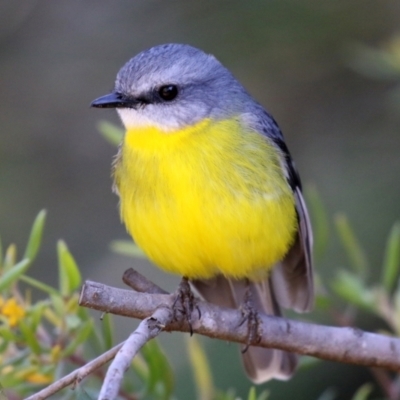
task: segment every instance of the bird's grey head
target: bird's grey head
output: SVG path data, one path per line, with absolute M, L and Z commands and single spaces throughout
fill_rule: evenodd
M 251 99 L 243 88 L 231 74 L 216 58 L 188 45 L 176 44 L 167 44 L 154 47 L 139 54 L 127 62 L 118 73 L 113 93 L 95 100 L 92 105 L 96 107 L 116 107 L 127 129 L 142 126 L 156 126 L 166 131 L 174 130 L 200 121 L 205 118 L 221 119 L 244 113 Z

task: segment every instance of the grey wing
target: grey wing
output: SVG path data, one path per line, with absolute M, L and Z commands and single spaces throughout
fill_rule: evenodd
M 271 279 L 278 304 L 283 307 L 293 309 L 298 312 L 306 312 L 312 309 L 314 301 L 314 292 L 312 262 L 312 245 L 313 239 L 311 226 L 306 206 L 301 192 L 298 186 L 294 192 L 299 224 L 299 229 L 294 243 L 282 262 L 278 263 L 272 270 L 270 279 Z
M 255 122 L 254 129 L 268 136 L 281 151 L 285 167 L 285 172 L 288 183 L 293 190 L 299 226 L 294 243 L 283 260 L 274 267 L 269 277 L 263 281 L 250 283 L 250 290 L 252 291 L 256 309 L 270 315 L 281 315 L 280 307 L 291 308 L 299 312 L 309 311 L 313 307 L 314 295 L 312 264 L 312 230 L 306 206 L 301 191 L 301 182 L 281 132 L 275 120 L 260 106 L 256 105 L 260 119 L 250 118 L 246 123 L 250 125 Z M 280 350 L 251 347 L 242 356 L 247 375 L 254 383 L 261 383 L 273 378 L 285 380 L 291 377 L 297 365 L 297 356 Z M 248 285 L 246 281 L 228 279 L 220 275 L 210 280 L 204 281 L 197 280 L 192 282 L 193 285 L 206 300 L 218 305 L 234 308 L 238 308 L 242 302 L 245 291 Z

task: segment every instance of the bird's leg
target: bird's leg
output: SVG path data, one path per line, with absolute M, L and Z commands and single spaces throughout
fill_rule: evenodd
M 199 319 L 201 316 L 199 309 L 196 305 L 196 300 L 193 294 L 187 277 L 183 277 L 176 291 L 176 297 L 173 304 L 174 319 L 179 319 L 176 312 L 180 312 L 186 319 L 189 325 L 190 331 L 190 335 L 194 334 L 193 333 L 192 326 L 192 313 L 194 308 L 197 308 L 199 315 Z M 180 309 L 178 303 L 180 303 Z
M 249 281 L 247 280 L 246 284 L 246 288 L 242 303 L 240 308 L 242 315 L 242 319 L 239 325 L 240 326 L 247 322 L 247 326 L 248 330 L 247 334 L 246 343 L 241 351 L 243 354 L 247 351 L 251 344 L 258 343 L 261 338 L 261 333 L 259 332 L 260 322 L 258 312 L 255 307 L 254 303 L 253 294 L 251 290 L 251 286 Z

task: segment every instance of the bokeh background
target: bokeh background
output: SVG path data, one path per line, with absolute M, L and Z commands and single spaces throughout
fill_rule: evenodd
M 167 289 L 173 290 L 179 278 L 164 275 L 144 260 L 134 260 L 110 252 L 109 243 L 115 239 L 127 238 L 124 227 L 120 224 L 116 196 L 111 193 L 110 163 L 117 150 L 102 138 L 97 129 L 98 122 L 103 119 L 119 124 L 115 111 L 89 109 L 92 99 L 111 91 L 117 71 L 128 59 L 143 49 L 166 42 L 188 43 L 216 55 L 260 102 L 273 114 L 281 126 L 305 184 L 313 184 L 318 189 L 330 217 L 340 210 L 346 213 L 373 263 L 378 270 L 387 234 L 394 221 L 400 217 L 400 134 L 400 103 L 394 100 L 398 82 L 389 74 L 380 78 L 368 73 L 368 65 L 358 53 L 358 45 L 383 46 L 400 30 L 400 2 L 396 0 L 299 1 L 295 0 L 246 1 L 177 1 L 143 0 L 86 1 L 0 0 L 0 232 L 4 244 L 14 242 L 23 249 L 33 219 L 41 208 L 48 209 L 48 219 L 42 252 L 31 273 L 49 284 L 57 284 L 57 274 L 55 245 L 58 238 L 65 239 L 87 279 L 98 280 L 111 285 L 122 286 L 120 277 L 126 268 L 133 266 Z M 323 362 L 316 368 L 300 371 L 289 383 L 273 382 L 265 386 L 272 391 L 272 399 L 302 398 L 315 400 L 327 387 L 333 387 L 342 399 L 348 398 L 363 381 L 371 378 L 365 369 Z M 235 387 L 239 395 L 246 394 L 250 385 L 243 374 L 235 346 L 213 341 L 204 341 L 211 360 L 216 386 L 222 389 Z M 176 391 L 178 399 L 194 398 L 193 386 L 181 335 L 175 334 L 162 338 L 177 374 Z M 337 267 L 346 262 L 332 228 L 329 249 L 316 265 L 327 283 Z M 134 321 L 116 318 L 116 329 L 120 340 L 133 329 Z

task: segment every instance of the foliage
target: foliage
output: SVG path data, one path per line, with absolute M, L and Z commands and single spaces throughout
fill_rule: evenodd
M 22 398 L 66 374 L 70 370 L 81 366 L 97 355 L 111 348 L 114 344 L 112 319 L 110 315 L 104 316 L 99 329 L 95 329 L 97 323 L 87 310 L 78 306 L 78 290 L 81 280 L 79 269 L 66 244 L 62 240 L 57 243 L 59 282 L 58 288 L 53 288 L 25 274 L 36 258 L 41 243 L 46 214 L 43 210 L 36 218 L 22 259 L 18 261 L 16 245 L 10 244 L 1 256 L 0 271 L 0 381 L 6 395 L 12 394 L 14 398 Z M 397 281 L 400 267 L 400 222 L 395 223 L 388 237 L 385 251 L 383 256 L 380 280 L 372 285 L 367 283 L 370 273 L 367 253 L 361 246 L 346 217 L 340 213 L 335 220 L 336 228 L 348 258 L 348 268 L 338 269 L 330 287 L 323 287 L 317 275 L 318 308 L 336 310 L 338 324 L 345 318 L 346 324 L 352 324 L 359 309 L 382 319 L 388 326 L 387 334 L 400 335 L 400 286 Z M 135 358 L 120 393 L 122 399 L 157 399 L 164 400 L 174 398 L 174 374 L 169 362 L 157 341 L 153 340 L 144 347 L 140 355 Z M 204 350 L 196 338 L 187 341 L 188 354 L 193 373 L 198 399 L 238 400 L 233 388 L 227 392 L 221 392 L 214 387 L 211 370 Z M 315 188 L 307 192 L 311 200 L 317 245 L 323 248 L 329 229 L 328 219 Z M 104 375 L 104 371 L 97 371 L 91 378 L 84 381 L 75 391 L 64 390 L 63 398 L 95 399 Z M 112 246 L 125 254 L 142 257 L 143 255 L 133 243 L 118 243 Z M 361 387 L 354 395 L 353 400 L 369 399 L 373 386 L 369 384 Z M 247 398 L 251 400 L 263 400 L 269 398 L 267 391 L 257 394 L 255 388 L 251 388 Z M 319 399 L 333 399 L 337 398 L 334 390 L 327 389 Z M 32 288 L 37 290 L 45 297 L 37 301 L 32 300 Z M 338 311 L 335 296 L 345 303 L 344 309 Z M 300 365 L 309 367 L 317 363 L 306 358 Z M 389 374 L 385 382 L 392 382 Z
M 87 310 L 78 306 L 78 289 L 81 284 L 81 276 L 76 262 L 65 243 L 61 240 L 57 244 L 59 283 L 58 289 L 51 287 L 27 275 L 27 271 L 37 256 L 41 244 L 46 216 L 46 211 L 41 211 L 35 219 L 23 257 L 18 262 L 16 245 L 12 244 L 5 249 L 4 256 L 0 242 L 0 398 L 22 399 L 65 375 L 70 371 L 80 367 L 98 355 L 110 349 L 114 344 L 112 316 L 108 314 L 103 317 L 99 329 L 94 319 Z M 120 399 L 149 399 L 166 400 L 174 398 L 174 373 L 164 352 L 157 340 L 151 340 L 132 362 L 132 371 L 128 373 L 120 392 Z M 239 400 L 232 392 L 224 393 L 214 389 L 207 359 L 203 350 L 198 342 L 193 338 L 187 345 L 200 399 Z M 56 398 L 88 400 L 96 398 L 104 376 L 104 370 L 98 370 L 93 376 L 77 386 L 74 390 L 66 389 Z M 256 395 L 255 389 L 251 389 L 248 400 L 266 400 L 266 394 Z M 43 298 L 33 301 L 32 290 L 38 291 Z
M 26 275 L 40 249 L 47 212 L 41 211 L 35 219 L 23 256 L 18 260 L 16 245 L 11 244 L 4 249 L 0 240 L 0 400 L 8 398 L 21 399 L 45 386 L 114 346 L 113 324 L 111 315 L 105 315 L 99 325 L 87 310 L 78 306 L 78 289 L 81 283 L 81 277 L 78 266 L 64 241 L 57 242 L 59 283 L 56 289 Z M 336 270 L 334 278 L 328 285 L 324 285 L 316 270 L 317 298 L 317 308 L 331 314 L 334 323 L 341 325 L 354 325 L 357 315 L 361 312 L 378 318 L 386 324 L 385 334 L 400 336 L 400 222 L 395 222 L 388 236 L 383 254 L 379 279 L 373 281 L 368 253 L 362 246 L 345 215 L 339 213 L 334 220 L 336 231 L 348 260 L 347 266 Z M 165 400 L 174 398 L 174 373 L 164 352 L 157 341 L 153 340 L 144 347 L 140 355 L 134 359 L 120 392 L 120 399 L 154 399 Z M 400 38 L 396 36 L 379 50 L 359 45 L 352 47 L 348 62 L 353 69 L 367 76 L 380 79 L 400 79 Z M 215 388 L 210 367 L 204 350 L 195 337 L 186 343 L 196 388 L 197 398 L 201 400 L 239 400 L 233 389 L 223 392 Z M 329 242 L 329 221 L 322 202 L 315 188 L 308 188 L 307 195 L 312 213 L 315 232 L 315 255 L 318 260 L 322 259 Z M 389 399 L 396 398 L 392 394 L 399 378 L 383 371 L 378 372 L 372 370 L 375 382 L 362 385 L 353 396 L 353 400 L 368 400 L 376 386 Z M 57 398 L 95 399 L 104 376 L 104 370 L 99 370 L 73 390 L 65 390 Z M 114 145 L 120 142 L 122 135 L 121 129 L 103 121 L 99 127 L 103 135 Z M 129 256 L 143 257 L 141 250 L 131 242 L 117 241 L 112 244 L 114 250 Z M 253 386 L 247 395 L 247 400 L 265 400 L 271 398 L 268 392 L 257 393 Z M 339 398 L 334 388 L 328 388 L 319 396 L 319 400 L 329 400 Z M 302 368 L 311 368 L 319 361 L 305 357 L 301 364 Z M 399 105 L 399 88 L 395 87 L 390 96 Z

